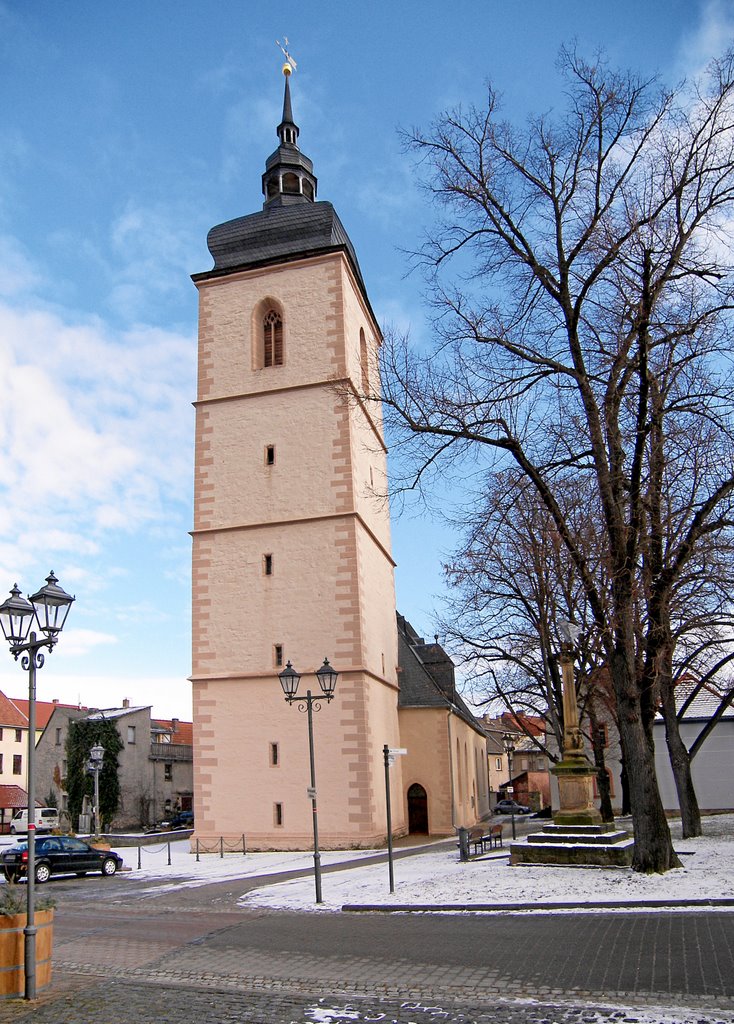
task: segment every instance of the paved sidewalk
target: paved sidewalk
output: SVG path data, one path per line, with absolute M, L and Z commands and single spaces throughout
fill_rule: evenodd
M 29 1007 L 18 1003 L 5 1018 L 0 1006 L 0 1020 L 20 1024 L 86 1024 L 97 1021 L 107 1024 L 254 1024 L 343 1024 L 347 1022 L 395 1024 L 621 1024 L 628 1021 L 637 1024 L 732 1024 L 732 1014 L 667 1007 L 633 1008 L 607 1005 L 593 1000 L 574 1003 L 495 999 L 489 1002 L 475 1002 L 444 1000 L 437 1002 L 420 998 L 387 999 L 350 997 L 346 999 L 319 994 L 307 997 L 270 991 L 248 992 L 215 991 L 168 985 L 113 980 L 69 993 L 67 997 Z
M 603 1024 L 615 1021 L 734 1024 L 734 915 L 723 913 L 694 914 L 513 916 L 451 915 L 318 915 L 197 911 L 186 914 L 145 903 L 134 908 L 106 905 L 98 921 L 82 910 L 64 913 L 54 957 L 56 982 L 33 1009 L 22 1001 L 0 1006 L 0 1021 L 46 1024 L 89 1024 L 91 1018 L 109 1024 L 257 1022 L 261 1024 L 308 1024 L 312 1022 L 379 1021 L 407 1024 L 440 1021 L 468 1024 Z

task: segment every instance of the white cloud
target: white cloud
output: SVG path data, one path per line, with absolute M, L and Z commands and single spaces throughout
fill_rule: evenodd
M 34 560 L 30 552 L 85 558 L 97 554 L 101 536 L 111 530 L 131 533 L 145 524 L 168 523 L 188 509 L 190 498 L 195 349 L 194 339 L 172 331 L 142 326 L 118 333 L 96 321 L 74 322 L 50 312 L 30 309 L 20 312 L 0 303 L 0 378 L 3 382 L 3 400 L 0 410 L 0 567 L 13 566 L 10 576 Z
M 84 656 L 94 651 L 101 646 L 115 645 L 120 641 L 113 635 L 90 629 L 68 628 L 63 630 L 63 652 L 65 657 Z
M 734 43 L 734 2 L 730 0 L 709 0 L 702 5 L 700 23 L 694 34 L 682 42 L 680 49 L 680 57 L 683 73 L 690 77 L 696 77 L 702 73 L 712 58 L 720 56 Z

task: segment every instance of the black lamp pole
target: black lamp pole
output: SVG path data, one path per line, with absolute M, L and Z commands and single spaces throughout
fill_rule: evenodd
M 322 692 L 314 695 L 308 690 L 305 697 L 296 695 L 301 676 L 293 667 L 289 659 L 279 678 L 288 704 L 297 703 L 299 711 L 307 712 L 310 767 L 310 785 L 309 794 L 311 799 L 314 843 L 314 873 L 316 897 L 316 904 L 322 903 L 321 872 L 318 827 L 313 726 L 313 710 L 319 711 L 322 701 L 330 702 L 333 698 L 338 674 L 325 658 L 322 666 L 316 673 Z
M 94 833 L 95 839 L 99 839 L 100 833 L 100 812 L 99 789 L 99 776 L 103 766 L 105 749 L 98 741 L 90 750 L 89 760 L 87 765 L 88 771 L 92 772 L 94 777 Z
M 46 579 L 46 586 L 30 597 L 30 601 L 25 600 L 16 584 L 10 592 L 11 596 L 0 607 L 0 625 L 16 662 L 20 656 L 22 667 L 28 672 L 29 686 L 27 769 L 27 809 L 28 829 L 27 833 L 28 855 L 27 865 L 26 924 L 24 931 L 24 956 L 25 1000 L 36 999 L 36 944 L 35 907 L 35 787 L 36 675 L 37 669 L 43 667 L 45 660 L 42 648 L 52 650 L 62 629 L 74 598 L 61 589 L 52 571 Z M 35 622 L 43 634 L 42 640 L 31 627 Z
M 511 813 L 512 835 L 514 841 L 516 838 L 516 830 L 514 806 L 515 800 L 514 791 L 514 787 L 512 782 L 513 776 L 512 764 L 515 747 L 514 738 L 509 732 L 503 735 L 503 743 L 508 759 L 509 783 L 508 788 L 512 790 L 510 794 L 511 800 Z

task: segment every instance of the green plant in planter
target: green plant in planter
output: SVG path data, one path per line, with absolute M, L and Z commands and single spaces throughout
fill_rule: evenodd
M 11 881 L 0 888 L 0 917 L 13 916 L 26 913 L 26 890 Z M 53 909 L 56 904 L 55 899 L 44 896 L 35 900 L 35 909 L 41 911 Z

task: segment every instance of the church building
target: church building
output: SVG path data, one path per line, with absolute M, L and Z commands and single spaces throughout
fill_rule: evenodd
M 207 236 L 214 267 L 193 277 L 199 293 L 199 336 L 196 414 L 192 604 L 192 677 L 194 704 L 194 803 L 196 835 L 202 842 L 245 838 L 249 849 L 309 849 L 312 839 L 307 722 L 297 703 L 286 704 L 278 676 L 290 661 L 302 676 L 299 692 L 320 692 L 315 674 L 326 658 L 339 674 L 332 702 L 322 701 L 313 717 L 320 840 L 323 848 L 372 847 L 386 841 L 386 803 L 383 747 L 401 748 L 399 659 L 387 486 L 386 452 L 379 403 L 380 384 L 377 358 L 381 337 L 352 244 L 331 203 L 318 200 L 312 161 L 300 151 L 290 92 L 291 66 L 286 62 L 284 100 L 278 147 L 264 164 L 262 211 L 215 226 Z M 431 830 L 431 780 L 411 778 L 410 755 L 396 758 L 390 774 L 393 832 L 399 836 L 410 828 L 407 789 L 419 784 L 429 809 L 419 823 Z M 461 719 L 475 746 L 484 734 Z M 466 800 L 466 815 L 477 817 L 479 808 Z M 474 821 L 448 821 L 443 830 Z

